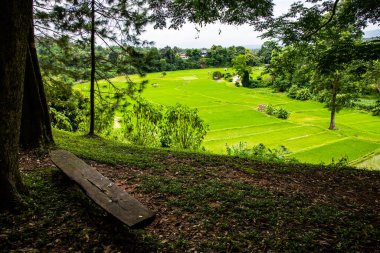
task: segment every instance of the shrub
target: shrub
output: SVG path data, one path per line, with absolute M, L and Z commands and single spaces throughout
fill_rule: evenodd
M 301 88 L 303 89 L 298 89 L 296 93 L 296 97 L 294 97 L 298 100 L 304 101 L 307 100 L 311 99 L 312 96 L 308 88 Z
M 218 80 L 222 78 L 223 76 L 223 74 L 219 71 L 214 71 L 212 75 L 213 79 L 214 80 Z
M 287 90 L 291 87 L 291 85 L 288 81 L 284 80 L 276 80 L 273 84 L 273 88 L 277 91 L 281 92 L 285 92 Z
M 275 114 L 277 118 L 283 119 L 287 119 L 290 115 L 290 112 L 289 112 L 285 109 L 281 107 L 282 108 L 277 109 Z
M 287 95 L 289 98 L 293 98 L 294 99 L 296 98 L 298 89 L 299 89 L 297 85 L 292 85 L 289 89 Z
M 372 115 L 375 116 L 380 116 L 380 100 L 377 100 L 375 105 L 372 109 Z
M 73 131 L 73 127 L 72 126 L 69 118 L 63 113 L 56 110 L 55 108 L 51 107 L 50 106 L 50 111 L 51 123 L 53 127 L 67 131 Z
M 257 88 L 261 86 L 261 82 L 257 80 L 251 79 L 249 82 L 249 88 Z
M 334 158 L 332 158 L 331 166 L 332 164 L 332 166 L 340 168 L 349 166 L 349 160 L 347 155 L 345 155 L 340 158 L 339 158 L 337 162 L 334 161 Z
M 150 146 L 159 146 L 159 125 L 162 118 L 162 108 L 153 104 L 142 99 L 136 101 L 133 107 L 133 109 L 126 112 L 124 117 L 125 127 L 125 135 L 127 139 L 135 144 L 139 145 Z
M 233 78 L 232 77 L 231 73 L 228 72 L 224 74 L 224 79 L 228 80 L 229 78 Z
M 266 114 L 271 115 L 275 115 L 276 113 L 276 108 L 270 104 L 268 104 L 265 109 Z
M 247 142 L 239 142 L 239 144 L 235 146 L 230 146 L 226 144 L 227 154 L 231 156 L 236 156 L 244 158 L 248 158 L 253 159 L 269 161 L 286 162 L 297 162 L 297 159 L 287 157 L 288 154 L 290 154 L 289 150 L 284 146 L 280 146 L 276 148 L 272 149 L 265 147 L 265 145 L 261 143 L 251 148 L 247 148 Z
M 270 104 L 266 105 L 264 104 L 260 104 L 258 107 L 258 111 L 263 112 L 267 113 L 266 114 L 275 116 L 278 118 L 282 119 L 286 119 L 290 116 L 290 112 L 285 109 L 286 108 L 281 107 L 278 109 L 274 107 L 274 106 Z
M 293 85 L 289 88 L 287 96 L 291 98 L 303 101 L 308 100 L 312 98 L 312 94 L 311 94 L 309 89 L 305 87 L 306 88 L 300 88 L 296 85 Z
M 208 127 L 204 122 L 199 116 L 196 109 L 192 109 L 184 105 L 177 104 L 174 106 L 170 106 L 168 107 L 164 116 L 163 121 L 160 126 L 161 132 L 161 146 L 166 147 L 172 147 L 184 149 L 190 149 L 195 150 L 199 148 L 207 132 Z

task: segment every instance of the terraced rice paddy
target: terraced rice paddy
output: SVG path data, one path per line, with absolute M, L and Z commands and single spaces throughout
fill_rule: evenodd
M 335 162 L 345 156 L 354 164 L 361 164 L 372 167 L 380 167 L 379 160 L 375 156 L 380 153 L 380 117 L 374 117 L 368 113 L 355 110 L 343 110 L 336 115 L 336 131 L 327 130 L 329 123 L 329 111 L 320 103 L 313 101 L 300 101 L 289 99 L 285 94 L 273 93 L 271 89 L 264 88 L 252 89 L 237 87 L 232 83 L 224 81 L 213 81 L 210 74 L 216 69 L 204 69 L 169 72 L 164 76 L 160 73 L 150 74 L 144 78 L 157 85 L 148 85 L 142 96 L 157 104 L 170 105 L 181 103 L 198 109 L 200 115 L 209 126 L 209 131 L 204 142 L 204 147 L 208 150 L 215 153 L 226 153 L 226 144 L 235 145 L 241 142 L 247 142 L 249 147 L 261 143 L 269 147 L 285 146 L 292 152 L 292 156 L 304 162 L 317 163 L 331 163 L 333 158 Z M 257 110 L 259 104 L 271 104 L 275 106 L 282 106 L 292 113 L 287 120 L 278 119 L 267 115 Z M 125 77 L 119 77 L 112 80 L 116 85 L 123 86 Z M 81 84 L 76 87 L 88 93 L 88 84 Z M 106 91 L 108 87 L 105 82 L 100 82 L 102 91 Z M 261 70 L 257 69 L 253 75 L 257 76 Z M 366 158 L 372 159 L 370 163 L 365 163 Z M 136 80 L 141 79 L 132 75 L 132 79 Z M 224 68 L 219 71 L 225 72 Z

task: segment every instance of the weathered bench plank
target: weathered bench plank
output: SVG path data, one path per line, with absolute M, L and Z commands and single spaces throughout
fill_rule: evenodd
M 54 150 L 50 152 L 51 158 L 54 163 L 59 168 L 70 178 L 79 184 L 86 194 L 100 206 L 115 217 L 130 227 L 141 227 L 150 223 L 154 220 L 154 213 L 134 198 L 103 175 L 70 152 L 63 150 Z

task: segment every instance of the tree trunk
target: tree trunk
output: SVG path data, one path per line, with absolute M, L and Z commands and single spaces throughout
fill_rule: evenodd
M 54 142 L 53 141 L 52 133 L 49 114 L 43 83 L 38 61 L 34 38 L 34 28 L 31 20 L 30 30 L 28 40 L 28 47 L 27 52 L 24 85 L 24 91 L 22 115 L 20 141 L 20 146 L 24 148 L 43 148 Z
M 89 135 L 94 135 L 95 121 L 95 99 L 94 95 L 95 91 L 94 89 L 95 83 L 95 0 L 92 0 L 91 3 L 91 74 L 90 95 L 90 126 Z
M 26 54 L 28 46 L 28 35 L 31 19 L 32 21 L 32 0 L 9 0 L 2 3 L 2 12 L 0 18 L 0 121 L 0 208 L 8 207 L 12 205 L 14 201 L 18 199 L 18 192 L 23 190 L 23 186 L 18 167 L 18 155 L 23 95 L 23 88 L 24 82 Z
M 331 111 L 330 124 L 329 128 L 330 130 L 334 130 L 335 128 L 335 121 L 336 105 L 337 87 L 335 81 L 332 88 L 332 95 L 331 108 L 330 106 Z

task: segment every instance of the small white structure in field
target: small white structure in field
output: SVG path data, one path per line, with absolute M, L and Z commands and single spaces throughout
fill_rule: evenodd
M 153 83 L 152 86 L 153 87 L 155 88 L 159 86 L 158 85 L 157 83 Z
M 242 86 L 242 85 L 240 81 L 240 77 L 238 75 L 234 75 L 236 76 L 233 76 L 233 83 L 236 83 L 234 84 L 239 83 L 240 86 Z

